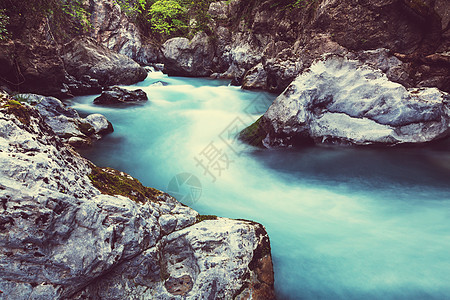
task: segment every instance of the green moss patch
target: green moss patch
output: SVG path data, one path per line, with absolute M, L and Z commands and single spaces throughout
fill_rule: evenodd
M 196 223 L 197 223 L 207 220 L 216 220 L 219 218 L 215 215 L 198 215 L 196 218 Z
M 121 172 L 111 168 L 105 168 L 93 167 L 91 174 L 88 175 L 94 186 L 104 194 L 113 195 L 122 195 L 140 203 L 145 203 L 150 200 L 154 202 L 158 201 L 158 197 L 164 193 L 156 189 L 143 186 L 140 181 L 123 172 Z
M 8 99 L 6 103 L 1 107 L 7 108 L 6 112 L 15 115 L 19 121 L 25 125 L 29 125 L 31 120 L 32 111 L 33 110 L 25 105 L 23 105 L 17 101 L 12 99 Z
M 266 137 L 266 133 L 264 129 L 263 129 L 261 125 L 263 116 L 262 118 L 261 116 L 258 120 L 248 127 L 241 131 L 240 136 L 239 134 L 239 139 L 248 144 L 257 147 L 263 147 L 262 140 Z

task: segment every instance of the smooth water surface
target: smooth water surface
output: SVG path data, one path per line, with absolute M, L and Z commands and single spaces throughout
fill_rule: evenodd
M 182 185 L 178 194 L 189 195 L 190 191 L 198 193 L 184 201 L 202 214 L 213 214 L 232 218 L 252 219 L 265 225 L 271 239 L 277 294 L 280 299 L 450 299 L 450 141 L 443 141 L 426 147 L 375 149 L 375 148 L 306 147 L 301 149 L 262 150 L 243 145 L 235 139 L 235 134 L 246 125 L 249 125 L 265 112 L 275 95 L 260 92 L 245 91 L 229 86 L 227 81 L 167 76 L 155 71 L 144 82 L 126 88 L 146 90 L 150 100 L 148 103 L 124 108 L 95 106 L 92 103 L 95 96 L 78 97 L 71 104 L 83 114 L 102 113 L 114 124 L 115 131 L 83 154 L 100 166 L 109 166 L 129 173 L 147 185 L 167 191 L 170 180 L 181 173 L 193 174 L 201 181 L 202 189 L 200 198 L 196 198 L 199 191 Z M 169 84 L 167 86 L 151 85 L 161 80 Z

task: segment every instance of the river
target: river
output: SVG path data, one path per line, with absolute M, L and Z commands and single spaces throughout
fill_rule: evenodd
M 181 201 L 203 214 L 254 220 L 265 225 L 271 239 L 276 292 L 279 299 L 444 299 L 450 296 L 450 139 L 424 147 L 365 148 L 312 146 L 297 149 L 263 150 L 241 144 L 235 137 L 237 132 L 263 114 L 276 96 L 268 93 L 246 91 L 228 85 L 227 81 L 196 78 L 169 77 L 159 72 L 151 72 L 145 81 L 127 88 L 143 88 L 149 96 L 149 103 L 125 107 L 108 107 L 92 105 L 95 96 L 76 97 L 69 103 L 82 114 L 102 113 L 114 124 L 115 132 L 82 153 L 99 166 L 109 166 L 126 172 L 137 178 L 145 185 L 172 192 Z M 163 80 L 167 85 L 153 83 Z

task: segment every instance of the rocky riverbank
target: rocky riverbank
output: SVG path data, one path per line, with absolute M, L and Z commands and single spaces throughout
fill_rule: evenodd
M 178 295 L 190 300 L 201 297 L 218 299 L 242 298 L 267 299 L 274 298 L 272 265 L 269 240 L 263 227 L 257 223 L 202 216 L 161 191 L 144 187 L 137 180 L 122 172 L 107 168 L 98 168 L 75 152 L 58 137 L 36 108 L 18 103 L 4 96 L 0 104 L 0 203 L 0 297 L 7 299 L 58 299 L 62 298 L 81 299 L 128 299 L 134 297 L 171 299 Z

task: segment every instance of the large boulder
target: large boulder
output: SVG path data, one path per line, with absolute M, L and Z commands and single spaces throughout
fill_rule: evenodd
M 309 70 L 301 75 L 277 98 L 257 124 L 241 133 L 244 140 L 260 143 L 267 147 L 288 147 L 308 142 L 323 143 L 365 145 L 377 144 L 392 145 L 407 143 L 423 143 L 443 138 L 449 135 L 450 114 L 449 95 L 434 88 L 425 88 L 407 89 L 403 86 L 388 80 L 385 74 L 381 71 L 358 61 L 339 56 L 330 56 L 313 64 Z
M 0 106 L 0 296 L 6 299 L 106 299 L 171 299 L 182 295 L 186 299 L 228 299 L 234 296 L 258 299 L 273 299 L 273 275 L 269 240 L 263 227 L 257 223 L 202 216 L 178 202 L 167 194 L 144 186 L 137 180 L 122 172 L 108 168 L 98 168 L 62 143 L 35 108 L 2 99 Z
M 164 72 L 170 75 L 189 76 L 208 76 L 212 74 L 213 61 L 214 55 L 214 47 L 210 38 L 203 32 L 199 32 L 190 40 L 186 38 L 179 37 L 170 39 L 162 45 L 162 50 L 164 65 Z
M 141 66 L 131 59 L 124 55 L 115 52 L 103 46 L 96 43 L 93 39 L 86 37 L 81 37 L 73 40 L 64 47 L 63 56 L 62 55 L 67 72 L 80 80 L 83 76 L 87 75 L 94 79 L 97 79 L 100 85 L 105 86 L 117 84 L 132 84 L 144 80 L 148 74 Z
M 142 103 L 148 101 L 147 95 L 142 89 L 130 90 L 125 89 L 115 86 L 103 91 L 101 95 L 94 99 L 94 104 L 110 105 L 119 104 L 133 104 Z

